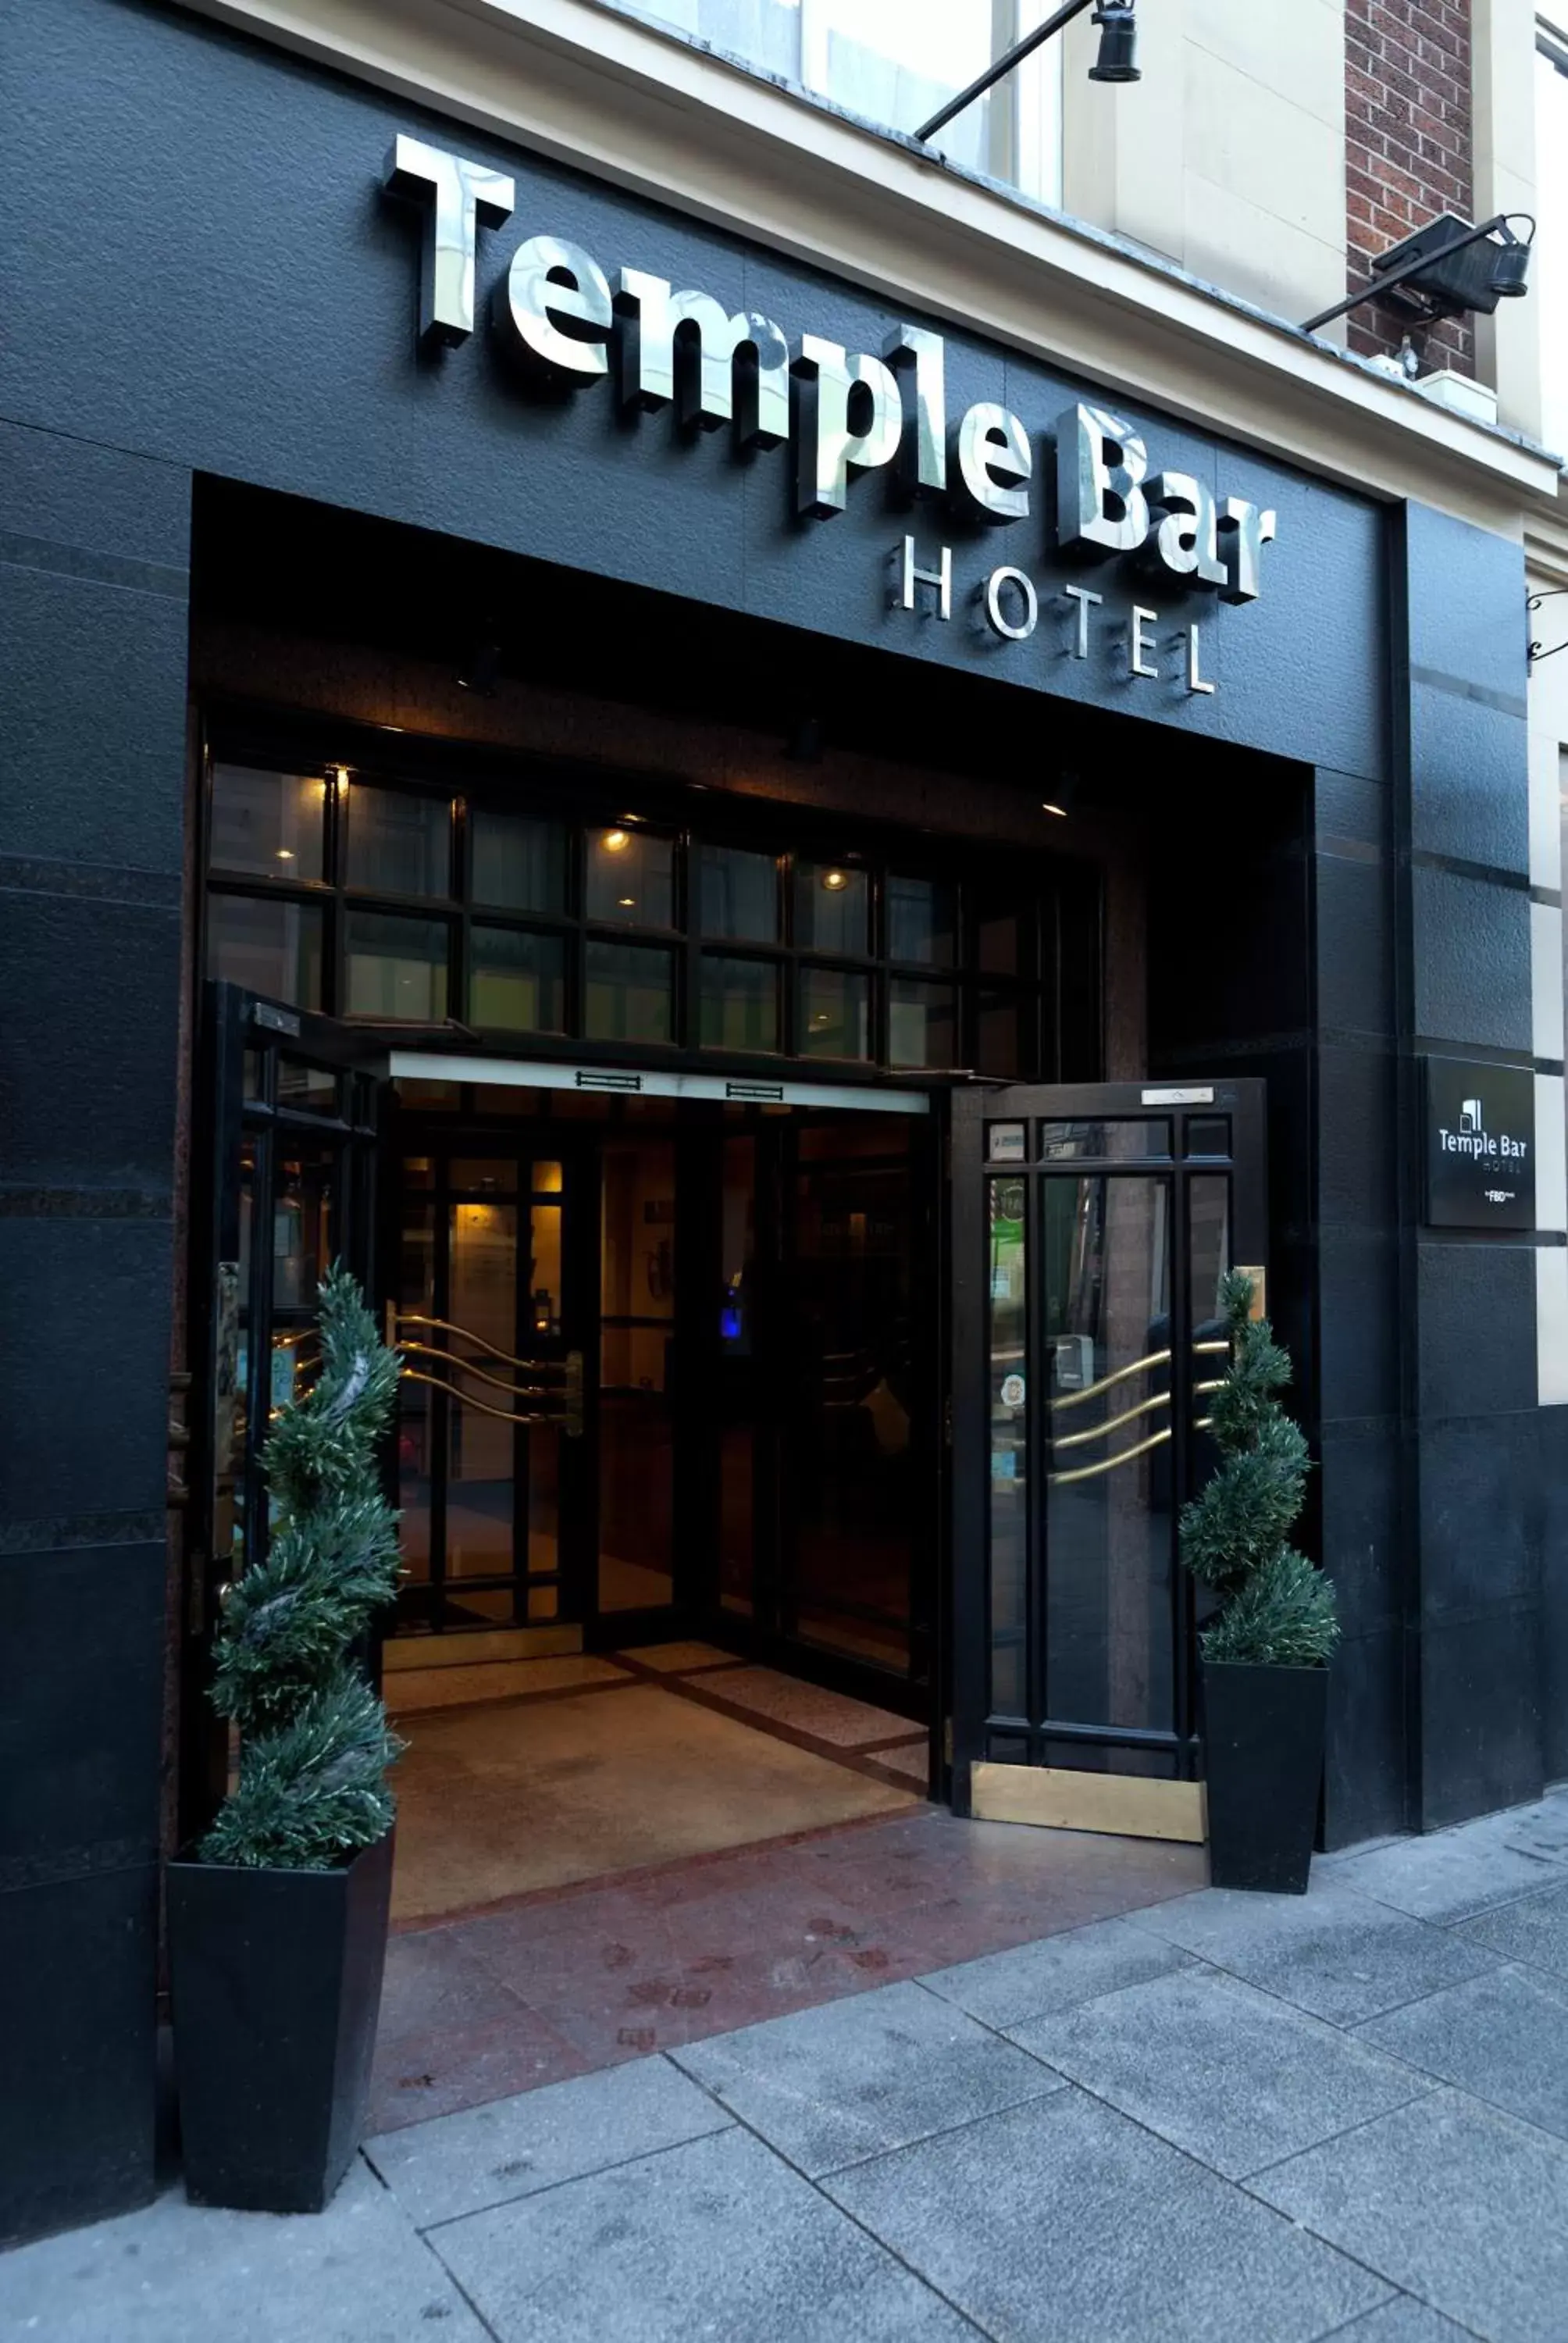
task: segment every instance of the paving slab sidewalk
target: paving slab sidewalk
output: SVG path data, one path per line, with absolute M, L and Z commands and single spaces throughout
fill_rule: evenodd
M 1505 1816 L 1319 1863 L 1305 1899 L 1199 1893 L 625 2065 L 407 2127 L 369 2142 L 331 2209 L 315 2221 L 199 2212 L 173 2191 L 151 2209 L 0 2258 L 0 2338 L 73 2343 L 1563 2343 L 1568 2337 L 1568 1789 Z

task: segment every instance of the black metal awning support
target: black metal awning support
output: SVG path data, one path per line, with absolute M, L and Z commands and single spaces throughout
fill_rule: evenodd
M 1049 19 L 1024 36 L 913 133 L 916 141 L 924 142 L 1020 65 L 1047 41 L 1091 5 L 1091 0 L 1067 0 Z

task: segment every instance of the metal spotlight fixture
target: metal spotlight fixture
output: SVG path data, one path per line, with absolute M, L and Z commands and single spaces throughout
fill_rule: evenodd
M 1502 298 L 1521 298 L 1528 290 L 1528 268 L 1536 224 L 1533 215 L 1498 215 L 1473 226 L 1452 213 L 1442 215 L 1371 261 L 1372 281 L 1304 323 L 1302 330 L 1309 333 L 1371 299 L 1385 300 L 1395 313 L 1424 324 L 1469 314 L 1493 315 Z M 1527 234 L 1516 234 L 1515 221 L 1527 226 Z
M 1136 83 L 1141 78 L 1136 60 L 1137 30 L 1134 0 L 1101 0 L 1091 21 L 1101 33 L 1097 63 L 1090 69 L 1088 77 L 1092 81 L 1119 85 Z

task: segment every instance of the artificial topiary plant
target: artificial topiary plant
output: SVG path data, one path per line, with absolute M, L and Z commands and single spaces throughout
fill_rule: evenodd
M 381 1493 L 376 1451 L 392 1412 L 399 1371 L 397 1354 L 384 1344 L 355 1279 L 335 1264 L 319 1287 L 321 1371 L 308 1393 L 283 1408 L 261 1455 L 274 1511 L 268 1552 L 227 1589 L 216 1645 L 214 1706 L 240 1731 L 238 1780 L 198 1849 L 204 1861 L 245 1866 L 324 1869 L 380 1839 L 391 1827 L 395 1805 L 384 1775 L 402 1749 L 357 1664 L 357 1645 L 372 1614 L 393 1597 L 400 1567 L 396 1513 Z
M 1221 1598 L 1221 1609 L 1199 1639 L 1206 1662 L 1296 1667 L 1325 1665 L 1340 1636 L 1333 1589 L 1315 1566 L 1289 1544 L 1288 1534 L 1302 1511 L 1310 1461 L 1306 1439 L 1274 1395 L 1292 1377 L 1289 1354 L 1274 1341 L 1269 1322 L 1251 1318 L 1252 1283 L 1243 1272 L 1231 1272 L 1221 1282 L 1221 1303 L 1231 1340 L 1231 1363 L 1211 1402 L 1210 1428 L 1223 1460 L 1199 1497 L 1183 1509 L 1180 1528 L 1181 1555 L 1188 1568 Z

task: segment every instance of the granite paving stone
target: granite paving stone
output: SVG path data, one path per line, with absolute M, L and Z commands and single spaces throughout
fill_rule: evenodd
M 1357 2028 L 1357 2039 L 1370 2041 L 1427 2073 L 1568 2139 L 1568 1986 L 1536 1971 L 1508 1966 L 1435 1995 Z M 1568 2306 L 1564 2305 L 1564 2332 L 1568 2335 Z
M 1237 2177 L 1382 2113 L 1431 2086 L 1421 2075 L 1271 1996 L 1211 1971 L 1191 1968 L 1105 1996 L 1073 2010 L 1009 2029 L 1012 2038 L 1079 2084 L 1224 2175 Z
M 988 2025 L 1004 2027 L 1070 2007 L 1114 1989 L 1145 1981 L 1189 1965 L 1185 1953 L 1120 1918 L 1111 1918 L 925 1975 L 920 1981 L 928 1988 Z
M 1011 2343 L 1303 2343 L 1326 2336 L 1390 2292 L 1379 2279 L 1138 2126 L 1076 2089 L 1066 2089 L 825 2179 L 823 2188 L 975 2320 L 985 2332 Z
M 1525 1962 L 1568 1980 L 1568 1884 L 1509 1903 L 1462 1923 L 1455 1933 L 1466 1942 L 1507 1960 Z
M 1174 1945 L 1321 2018 L 1348 2026 L 1476 1975 L 1496 1961 L 1485 1949 L 1338 1884 L 1323 1883 L 1302 1897 L 1209 1889 L 1150 1908 L 1121 1926 Z
M 727 2127 L 730 2119 L 710 2097 L 661 2058 L 646 2058 L 440 2118 L 367 2141 L 365 2154 L 417 2227 L 423 2228 Z
M 1313 1868 L 1343 1885 L 1421 1919 L 1452 1924 L 1538 1890 L 1568 1882 L 1568 1799 L 1549 1797 L 1532 1805 L 1429 1835 L 1400 1840 Z
M 758 2140 L 735 2127 L 445 2226 L 430 2233 L 436 2248 L 501 2343 L 974 2343 L 973 2328 Z
M 1251 2178 L 1248 2190 L 1491 2343 L 1562 2343 L 1568 2328 L 1568 2151 L 1553 2139 L 1451 2090 L 1440 2089 L 1399 2110 Z
M 675 2051 L 676 2062 L 802 2170 L 815 2176 L 1061 2087 L 1059 2076 L 914 1983 L 901 1983 L 859 1998 L 836 2002 Z
M 449 2277 L 366 2165 L 357 2162 L 329 2207 L 320 2215 L 277 2217 L 191 2207 L 177 2188 L 144 2210 L 0 2255 L 0 2337 L 36 2343 L 488 2343 L 483 2327 Z
M 1462 2328 L 1410 2296 L 1400 2296 L 1340 2330 L 1331 2343 L 1473 2343 L 1473 2330 Z

